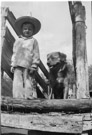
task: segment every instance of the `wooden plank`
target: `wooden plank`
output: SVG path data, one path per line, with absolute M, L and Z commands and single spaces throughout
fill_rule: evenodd
M 72 7 L 73 5 L 72 6 L 72 1 L 68 1 L 70 14 L 71 20 L 73 25 L 74 21 L 74 15 Z
M 49 78 L 49 74 L 47 70 L 43 64 L 41 60 L 40 61 L 39 67 L 47 78 L 48 80 Z
M 36 80 L 43 89 L 43 90 L 48 91 L 48 89 L 47 85 L 40 75 L 39 74 L 37 71 L 35 74 L 35 78 Z
M 5 38 L 8 40 L 9 44 L 9 46 L 10 44 L 12 49 L 13 49 L 13 45 L 15 41 L 15 40 L 14 36 L 13 36 L 8 28 L 9 27 L 6 27 L 6 31 Z
M 3 37 L 5 37 L 6 29 L 6 23 L 7 9 L 3 7 L 1 9 L 1 48 L 0 46 L 1 50 L 1 54 L 2 56 L 2 49 L 4 42 L 5 38 Z M 2 76 L 0 77 L 4 77 L 3 76 L 4 71 L 1 66 L 1 74 Z M 1 62 L 1 57 L 0 58 L 0 64 Z
M 92 99 L 82 99 L 78 100 L 74 99 L 61 99 L 63 100 L 55 99 L 48 100 L 46 99 L 37 99 L 27 100 L 21 99 L 17 99 L 6 97 L 2 97 L 1 104 L 1 110 L 4 111 L 9 111 L 9 108 L 15 111 L 15 112 L 18 111 L 16 112 L 24 111 L 25 113 L 25 108 L 27 113 L 27 111 L 30 112 L 41 112 L 39 113 L 44 112 L 62 112 L 60 111 L 69 112 L 91 112 L 92 110 Z M 7 108 L 8 106 L 8 110 Z
M 2 53 L 1 62 L 2 69 L 8 74 L 11 79 L 13 79 L 13 75 L 10 71 L 11 58 L 13 51 L 13 44 L 15 40 L 15 39 L 12 35 L 8 28 L 9 27 L 6 27 L 5 32 L 3 43 Z M 9 15 L 9 10 L 10 9 L 6 8 L 5 7 L 6 13 L 5 19 L 7 19 L 7 15 L 10 19 L 11 18 L 10 20 L 12 20 L 12 18 L 13 17 L 9 17 L 8 13 Z M 12 25 L 14 25 L 14 22 L 13 20 Z M 3 14 L 2 15 L 3 17 Z M 14 20 L 15 18 L 13 19 Z
M 6 20 L 7 12 L 7 8 L 3 7 L 1 9 L 1 33 L 2 39 L 5 35 L 6 27 Z
M 16 27 L 15 26 L 16 17 L 14 15 L 7 7 L 7 12 L 8 10 L 6 18 L 16 33 L 18 35 L 20 35 L 20 33 Z
M 13 46 L 14 38 L 15 37 L 11 36 L 11 34 L 8 28 L 6 26 L 6 30 L 3 42 L 2 52 L 1 59 L 1 68 L 8 74 L 11 79 L 13 79 L 13 75 L 10 71 L 10 69 L 11 59 Z
M 84 113 L 83 120 L 83 131 L 85 131 L 92 130 L 92 111 L 91 113 L 85 114 Z
M 5 17 L 7 14 L 6 8 L 2 7 L 4 8 L 1 8 L 1 47 L 0 45 L 1 51 L 0 49 L 1 54 L 0 57 L 2 54 L 2 49 L 4 41 L 4 39 L 6 28 L 6 18 Z M 0 71 L 1 75 L 1 79 L 2 77 L 3 79 L 4 71 L 1 66 L 1 73 Z M 0 64 L 1 62 L 1 56 L 0 58 Z
M 10 71 L 11 58 L 12 54 L 12 50 L 11 46 L 7 40 L 5 39 L 4 39 L 2 51 L 2 54 L 1 59 L 2 57 L 1 62 L 1 66 L 4 71 L 9 75 L 9 77 L 13 79 L 13 75 Z
M 43 98 L 41 99 L 46 98 L 45 96 L 38 86 L 36 88 L 37 94 L 37 98 Z
M 92 112 L 88 113 L 84 113 L 78 114 L 72 114 L 78 116 L 83 116 L 83 133 L 87 131 L 88 131 L 92 130 Z
M 90 121 L 83 121 L 83 131 L 92 130 L 92 120 L 88 120 Z
M 82 116 L 78 116 L 66 115 L 56 114 L 58 115 L 54 114 L 56 115 L 48 114 L 32 114 L 34 113 L 27 115 L 29 114 L 21 114 L 23 115 L 17 114 L 13 114 L 1 113 L 1 125 L 4 126 L 19 128 L 24 129 L 33 130 L 54 132 L 65 133 L 82 133 Z

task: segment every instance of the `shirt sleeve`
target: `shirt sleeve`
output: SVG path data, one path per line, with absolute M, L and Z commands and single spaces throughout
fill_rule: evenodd
M 34 40 L 33 53 L 33 59 L 32 66 L 31 67 L 36 69 L 37 71 L 37 68 L 40 62 L 40 56 L 38 43 L 36 39 Z
M 15 66 L 14 62 L 15 64 L 15 56 L 18 44 L 19 39 L 18 39 L 14 42 L 13 49 L 13 54 L 11 58 L 11 66 L 14 67 Z

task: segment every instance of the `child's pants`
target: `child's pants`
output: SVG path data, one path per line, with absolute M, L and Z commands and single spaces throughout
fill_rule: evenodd
M 37 98 L 36 87 L 36 82 L 34 78 L 34 75 L 32 75 L 30 76 L 28 71 L 29 70 L 22 67 L 16 67 L 14 71 L 13 87 L 13 97 L 16 98 L 30 99 Z

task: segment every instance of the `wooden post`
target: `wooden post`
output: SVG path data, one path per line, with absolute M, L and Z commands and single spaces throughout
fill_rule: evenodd
M 2 13 L 1 20 L 1 53 L 2 55 L 2 49 L 5 37 L 4 39 L 5 36 L 6 28 L 6 22 L 7 10 L 9 9 L 5 8 L 1 8 L 1 15 Z M 0 72 L 2 73 L 0 73 L 2 76 L 0 77 L 3 77 L 3 74 L 4 72 L 2 68 Z M 1 58 L 0 59 L 0 64 L 1 62 Z M 0 56 L 1 57 L 1 55 Z
M 71 9 L 70 10 L 73 25 L 73 59 L 75 71 L 76 81 L 76 85 L 77 91 L 76 93 L 77 99 L 85 98 L 89 98 L 89 90 L 88 73 L 88 65 L 87 58 L 86 41 L 86 35 L 85 28 L 86 30 L 85 19 L 85 8 L 86 7 L 82 6 L 82 3 L 78 1 L 79 2 L 74 2 L 72 6 L 70 6 Z
M 1 10 L 1 48 L 0 53 L 1 51 L 0 60 L 0 64 L 2 60 L 2 51 L 3 45 L 5 41 L 5 37 L 6 29 L 6 18 L 8 10 L 8 8 L 6 8 L 2 7 Z M 1 71 L 0 72 L 1 78 L 2 80 L 4 73 L 4 71 L 1 65 Z M 1 83 L 1 79 L 0 81 Z
M 5 7 L 2 7 L 1 10 L 1 55 L 2 53 L 2 49 L 5 37 L 6 29 L 6 19 L 8 12 L 9 9 Z
M 3 44 L 3 39 L 5 35 L 6 27 L 6 18 L 8 10 L 8 8 L 6 8 L 2 7 L 1 10 L 1 16 L 2 14 L 1 19 L 1 34 L 2 38 L 1 42 L 2 40 L 2 46 Z

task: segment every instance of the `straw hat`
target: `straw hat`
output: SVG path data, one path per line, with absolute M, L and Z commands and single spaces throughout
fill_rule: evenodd
M 15 23 L 15 27 L 19 30 L 20 34 L 23 35 L 22 33 L 22 29 L 20 28 L 22 28 L 22 24 L 27 22 L 33 24 L 34 28 L 33 35 L 39 32 L 40 28 L 41 28 L 41 24 L 39 20 L 33 17 L 28 16 L 24 16 L 22 17 L 18 17 L 20 18 L 16 19 Z

